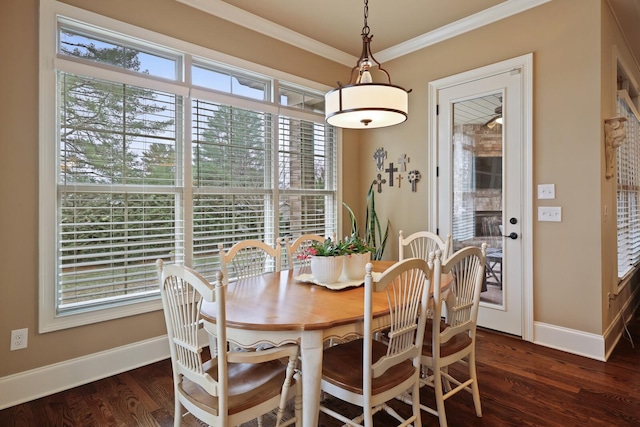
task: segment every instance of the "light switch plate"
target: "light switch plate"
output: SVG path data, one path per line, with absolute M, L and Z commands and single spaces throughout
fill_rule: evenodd
M 538 207 L 538 221 L 561 222 L 561 207 Z
M 538 187 L 538 199 L 554 199 L 555 197 L 555 184 L 539 184 Z

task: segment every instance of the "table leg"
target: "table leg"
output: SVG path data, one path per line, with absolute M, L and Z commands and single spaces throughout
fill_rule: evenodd
M 321 388 L 322 362 L 323 350 L 323 336 L 322 331 L 303 331 L 301 339 L 302 386 L 303 391 L 302 426 L 318 426 L 319 407 Z

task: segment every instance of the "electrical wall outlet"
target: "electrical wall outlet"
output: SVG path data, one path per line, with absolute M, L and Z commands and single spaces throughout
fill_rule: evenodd
M 10 351 L 27 348 L 28 334 L 28 328 L 23 328 L 25 329 L 11 330 L 11 340 Z

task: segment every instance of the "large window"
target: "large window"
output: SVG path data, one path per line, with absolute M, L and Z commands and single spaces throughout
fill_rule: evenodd
M 622 279 L 626 274 L 640 262 L 640 116 L 626 90 L 619 90 L 617 101 L 617 114 L 627 119 L 625 126 L 627 133 L 625 141 L 617 150 L 617 221 L 618 243 L 618 277 Z
M 51 14 L 41 30 L 55 32 L 57 44 L 40 50 L 55 57 L 51 69 L 41 69 L 45 95 L 42 99 L 44 115 L 41 136 L 41 224 L 44 232 L 41 242 L 41 332 L 159 309 L 156 259 L 189 264 L 208 277 L 219 267 L 218 248 L 252 237 L 273 244 L 278 238 L 306 233 L 328 234 L 337 232 L 337 140 L 335 130 L 324 123 L 322 90 L 261 73 L 218 61 L 215 53 L 165 38 L 160 45 L 152 32 L 147 39 L 126 35 L 129 27 L 107 28 L 68 15 L 83 15 L 81 10 L 54 3 L 66 13 Z

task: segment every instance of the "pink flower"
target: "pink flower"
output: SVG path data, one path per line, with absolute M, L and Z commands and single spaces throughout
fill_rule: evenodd
M 309 247 L 309 248 L 304 249 L 302 252 L 297 255 L 297 259 L 303 260 L 311 258 L 311 256 L 317 255 L 317 250 L 314 248 Z

